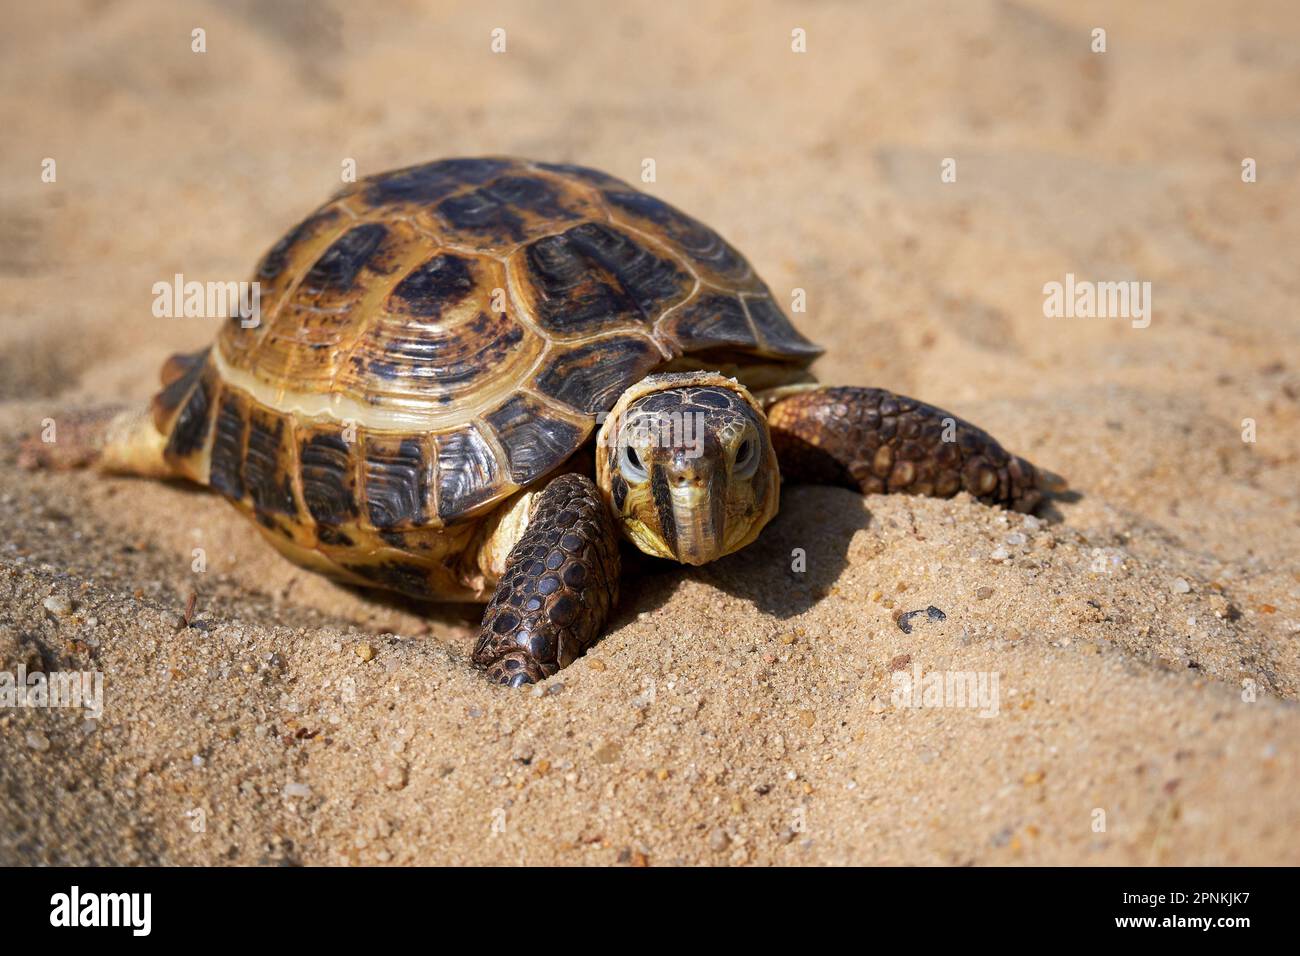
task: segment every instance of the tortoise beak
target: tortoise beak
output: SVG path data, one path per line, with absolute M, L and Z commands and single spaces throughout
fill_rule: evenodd
M 662 491 L 656 496 L 661 528 L 665 532 L 664 537 L 678 562 L 693 565 L 701 565 L 713 560 L 725 551 L 726 512 L 725 507 L 727 498 L 726 479 L 723 469 L 678 469 L 670 467 L 658 471 L 656 483 Z

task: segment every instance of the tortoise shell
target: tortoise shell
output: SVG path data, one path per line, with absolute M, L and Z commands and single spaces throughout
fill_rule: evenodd
M 627 387 L 660 368 L 691 366 L 738 369 L 763 363 L 800 370 L 822 352 L 795 330 L 744 258 L 715 232 L 661 201 L 594 169 L 500 158 L 442 160 L 365 179 L 339 193 L 279 240 L 257 264 L 261 320 L 251 329 L 237 318 L 225 324 L 213 349 L 169 362 L 153 411 L 172 467 L 243 505 L 265 527 L 309 550 L 356 544 L 340 529 L 362 525 L 391 537 L 411 528 L 447 528 L 484 514 L 508 496 L 557 470 L 590 438 L 598 414 L 608 411 Z

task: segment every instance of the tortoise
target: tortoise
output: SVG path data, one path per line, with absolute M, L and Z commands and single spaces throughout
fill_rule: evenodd
M 276 242 L 256 267 L 261 310 L 225 320 L 213 348 L 171 357 L 161 370 L 162 387 L 146 410 L 86 410 L 63 419 L 52 445 L 29 439 L 21 456 L 28 467 L 94 465 L 102 471 L 188 479 L 224 495 L 290 560 L 350 584 L 387 589 L 421 600 L 487 602 L 472 660 L 492 681 L 517 686 L 548 678 L 598 640 L 619 594 L 620 538 L 652 556 L 697 566 L 746 547 L 777 513 L 782 482 L 830 483 L 865 493 L 906 492 L 946 497 L 965 491 L 986 503 L 1029 512 L 1061 482 L 942 409 L 878 388 L 817 386 L 808 367 L 823 351 L 796 330 L 746 259 L 712 229 L 615 177 L 582 166 L 501 158 L 457 158 L 391 171 L 347 186 Z

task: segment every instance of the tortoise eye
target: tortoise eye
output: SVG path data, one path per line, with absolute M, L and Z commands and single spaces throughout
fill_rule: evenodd
M 635 448 L 628 442 L 624 442 L 621 447 L 619 455 L 619 467 L 625 478 L 631 482 L 641 482 L 647 480 L 648 474 Z
M 757 467 L 756 441 L 751 437 L 746 437 L 737 448 L 733 468 L 733 474 L 740 478 L 746 478 L 753 474 Z

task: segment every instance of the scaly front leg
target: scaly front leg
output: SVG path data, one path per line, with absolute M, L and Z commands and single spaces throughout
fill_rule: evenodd
M 1043 500 L 1045 492 L 1064 490 L 1065 481 L 1008 452 L 986 432 L 938 408 L 880 389 L 856 387 L 779 388 L 758 396 L 766 412 L 782 474 L 788 481 L 837 485 L 868 493 L 902 492 L 948 498 L 963 490 L 985 502 L 1028 513 Z
M 579 474 L 566 474 L 553 479 L 539 496 L 525 533 L 509 552 L 504 573 L 485 611 L 473 658 L 492 682 L 516 686 L 539 681 L 569 664 L 598 640 L 617 598 L 620 563 L 616 528 L 593 480 Z

